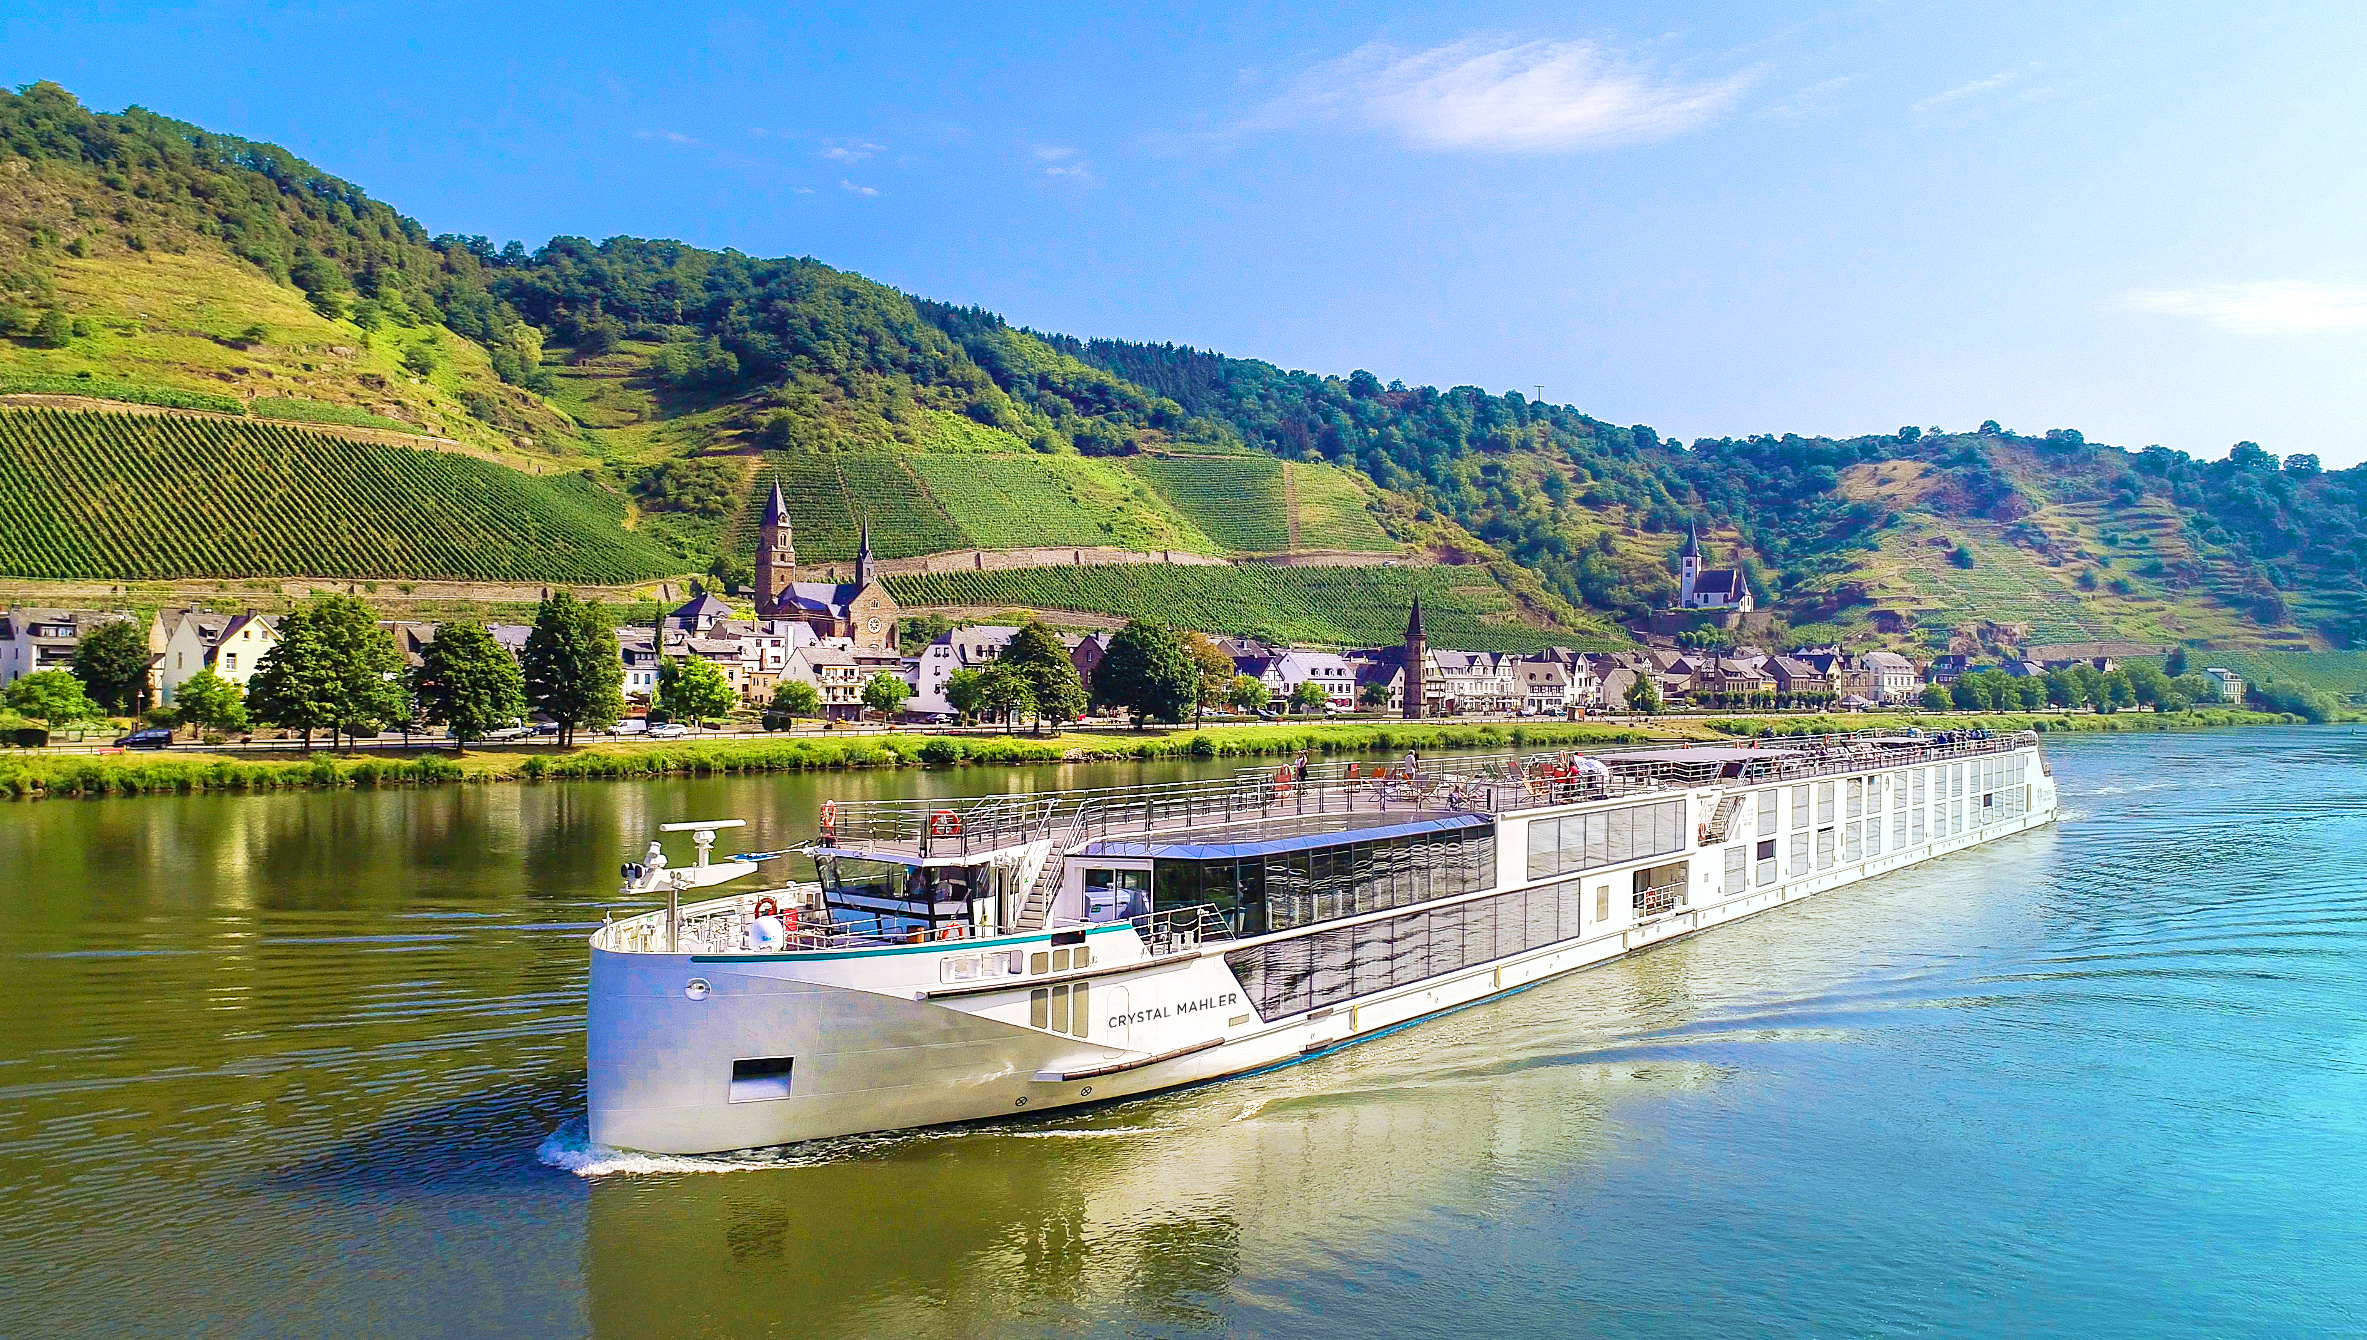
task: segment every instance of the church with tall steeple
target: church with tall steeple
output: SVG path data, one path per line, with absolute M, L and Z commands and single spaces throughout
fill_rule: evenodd
M 1678 605 L 1679 609 L 1750 612 L 1756 604 L 1741 568 L 1705 570 L 1697 532 L 1689 527 L 1687 541 L 1680 555 L 1680 587 Z
M 863 525 L 851 582 L 801 582 L 794 579 L 797 565 L 792 526 L 781 489 L 775 482 L 761 518 L 756 559 L 756 612 L 761 619 L 805 622 L 819 637 L 848 637 L 857 653 L 893 652 L 897 646 L 898 604 L 877 575 L 868 525 Z

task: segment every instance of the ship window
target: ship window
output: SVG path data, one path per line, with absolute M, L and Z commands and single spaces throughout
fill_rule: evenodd
M 1066 948 L 1062 948 L 1051 951 L 1051 971 L 1056 972 L 1065 972 L 1070 970 L 1072 950 Z
M 791 1094 L 791 1079 L 794 1058 L 788 1057 L 735 1059 L 733 1063 L 728 1100 L 734 1103 L 788 1098 Z
M 1723 891 L 1729 895 L 1741 892 L 1749 886 L 1749 847 L 1742 845 L 1734 845 L 1725 850 Z
M 1780 792 L 1771 788 L 1759 792 L 1757 798 L 1757 834 L 1762 837 L 1770 836 L 1778 831 L 1780 819 Z
M 1835 820 L 1835 783 L 1827 781 L 1817 784 L 1816 801 L 1816 822 L 1820 824 L 1829 824 Z
M 1803 830 L 1791 834 L 1789 860 L 1790 874 L 1795 877 L 1807 872 L 1809 868 L 1809 852 L 1810 834 Z
M 1925 811 L 1919 808 L 1911 814 L 1911 835 L 1910 840 L 1912 844 L 1920 845 L 1926 841 L 1926 820 Z
M 1864 804 L 1866 783 L 1860 779 L 1853 778 L 1846 781 L 1845 792 L 1845 817 L 1854 818 L 1861 816 L 1864 810 Z
M 1050 955 L 1046 952 L 1038 951 L 1030 954 L 1028 971 L 1029 975 L 1039 975 L 1049 971 Z
M 1951 796 L 1960 797 L 1965 794 L 1965 766 L 1959 762 L 1950 768 L 1951 778 Z
M 1030 992 L 1030 1026 L 1037 1029 L 1046 1029 L 1049 1022 L 1049 1005 L 1050 993 L 1048 989 L 1038 988 Z
M 1861 824 L 1853 822 L 1846 825 L 1843 831 L 1843 844 L 1842 859 L 1846 861 L 1855 861 L 1862 858 L 1863 853 Z
M 1951 833 L 1958 834 L 1964 832 L 1965 822 L 1965 808 L 1963 800 L 1952 801 L 1951 818 Z
M 1864 832 L 1867 856 L 1879 856 L 1883 851 L 1882 830 L 1882 821 L 1877 813 L 1876 817 L 1871 818 L 1865 823 Z
M 1078 982 L 1071 989 L 1071 1032 L 1078 1037 L 1086 1036 L 1090 1027 L 1089 983 Z
M 1803 784 L 1792 787 L 1791 795 L 1791 825 L 1795 828 L 1807 828 L 1810 824 L 1810 786 Z
M 1892 804 L 1894 808 L 1902 808 L 1907 804 L 1908 788 L 1908 775 L 1906 771 L 1901 770 L 1892 774 L 1891 786 Z
M 1836 843 L 1834 828 L 1819 829 L 1816 835 L 1816 865 L 1818 869 L 1828 868 L 1834 864 Z
M 1914 806 L 1922 806 L 1925 802 L 1926 796 L 1925 769 L 1916 769 L 1912 775 L 1912 797 Z
M 1050 989 L 1050 1031 L 1064 1033 L 1070 1031 L 1070 993 L 1068 987 L 1061 986 Z
M 1606 884 L 1597 884 L 1595 902 L 1595 919 L 1598 925 L 1610 919 L 1610 886 Z

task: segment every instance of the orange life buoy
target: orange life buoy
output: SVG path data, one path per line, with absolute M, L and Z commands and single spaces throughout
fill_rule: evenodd
M 829 834 L 834 828 L 837 815 L 837 807 L 834 800 L 825 800 L 820 807 L 820 825 L 825 834 Z
M 798 928 L 799 916 L 798 909 L 791 907 L 781 911 L 780 915 L 784 925 L 785 933 L 789 935 L 796 935 Z
M 1346 776 L 1349 779 L 1356 779 L 1359 775 L 1359 769 L 1358 764 L 1354 761 L 1347 763 Z
M 961 831 L 961 820 L 952 810 L 941 809 L 931 814 L 928 823 L 928 831 L 931 837 L 948 837 L 957 836 Z
M 1709 841 L 1710 825 L 1705 822 L 1697 825 L 1697 838 L 1698 842 L 1705 844 Z
M 775 899 L 770 896 L 762 896 L 757 899 L 754 905 L 754 913 L 757 918 L 774 917 L 779 916 L 779 906 Z
M 960 927 L 956 924 L 949 924 L 939 929 L 936 938 L 940 941 L 948 941 L 959 938 Z

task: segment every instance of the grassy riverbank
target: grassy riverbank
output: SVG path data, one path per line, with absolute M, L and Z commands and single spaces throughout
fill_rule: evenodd
M 202 753 L 83 755 L 0 755 L 0 795 L 14 799 L 441 784 L 459 782 L 622 779 L 773 772 L 1291 755 L 1302 749 L 1321 755 L 1461 749 L 1538 749 L 1748 736 L 1787 736 L 1875 728 L 2111 731 L 2188 729 L 2299 723 L 2297 717 L 2227 710 L 2202 710 L 2173 714 L 1854 715 L 1839 717 L 1725 717 L 1631 723 L 1285 723 L 1118 735 L 980 736 L 880 735 L 650 744 L 602 741 L 567 750 L 539 746 L 453 751 L 374 751 L 336 755 L 324 750 L 307 759 L 265 759 Z

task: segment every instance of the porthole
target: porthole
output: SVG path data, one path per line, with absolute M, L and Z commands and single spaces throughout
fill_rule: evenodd
M 694 977 L 686 982 L 683 992 L 686 998 L 693 1001 L 703 1001 L 710 993 L 710 984 L 706 979 Z

